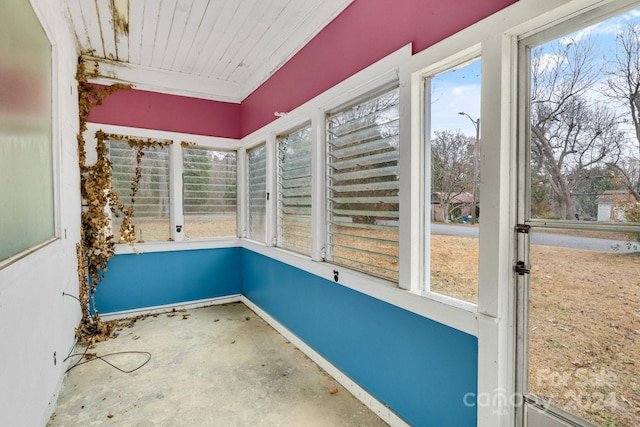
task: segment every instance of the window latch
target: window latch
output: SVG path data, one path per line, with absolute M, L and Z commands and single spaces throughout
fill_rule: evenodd
M 514 266 L 514 270 L 518 275 L 522 276 L 530 273 L 530 268 L 527 268 L 524 261 L 517 261 L 516 265 Z
M 517 224 L 516 227 L 516 232 L 518 233 L 527 234 L 530 232 L 531 226 L 527 224 Z

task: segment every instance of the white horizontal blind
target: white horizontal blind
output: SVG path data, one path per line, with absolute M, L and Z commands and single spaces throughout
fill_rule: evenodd
M 278 189 L 279 193 L 278 202 L 278 246 L 307 255 L 311 255 L 311 129 L 310 125 L 291 133 L 278 137 Z
M 131 147 L 127 142 L 111 140 L 109 144 L 109 156 L 113 167 L 111 185 L 121 202 L 126 206 L 134 205 L 134 225 L 136 229 L 136 237 L 138 241 L 163 240 L 168 240 L 170 236 L 169 223 L 170 208 L 169 187 L 169 164 L 168 147 L 146 147 L 142 149 L 143 154 L 140 165 L 141 175 L 136 195 L 132 198 L 132 185 L 136 172 L 136 148 Z M 115 217 L 112 222 L 115 241 L 119 242 L 119 226 L 121 218 Z
M 265 242 L 266 226 L 266 154 L 266 145 L 263 144 L 247 152 L 248 160 L 248 175 L 249 193 L 248 197 L 249 225 L 249 238 L 260 241 Z
M 375 98 L 328 116 L 327 125 L 329 180 L 328 185 L 328 237 L 327 260 L 344 265 L 375 275 L 398 281 L 398 266 L 399 176 L 398 168 L 399 152 L 399 91 L 395 89 Z
M 220 151 L 196 147 L 183 147 L 183 210 L 185 222 L 185 237 L 190 238 L 232 237 L 237 235 L 237 193 L 236 152 Z

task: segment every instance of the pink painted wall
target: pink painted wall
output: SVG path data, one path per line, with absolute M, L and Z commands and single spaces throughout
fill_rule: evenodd
M 241 134 L 245 136 L 274 120 L 274 112 L 289 111 L 309 100 L 394 51 L 409 43 L 413 42 L 413 54 L 420 51 L 517 1 L 511 0 L 355 0 L 344 12 L 337 17 L 276 73 L 243 101 L 241 111 L 242 122 Z
M 242 138 L 276 119 L 273 112 L 288 111 L 293 109 L 405 45 L 413 42 L 413 54 L 420 51 L 517 1 L 516 0 L 356 0 L 349 7 L 315 37 L 288 62 L 240 104 L 227 103 L 137 90 L 119 91 L 108 97 L 103 106 L 93 110 L 88 120 L 94 122 L 233 138 Z
M 240 122 L 240 104 L 221 102 L 140 90 L 124 90 L 115 92 L 106 98 L 102 106 L 93 109 L 88 119 L 89 122 L 153 129 L 160 130 L 239 139 L 241 135 Z

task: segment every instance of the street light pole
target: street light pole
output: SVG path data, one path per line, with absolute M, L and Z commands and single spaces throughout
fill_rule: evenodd
M 472 122 L 475 128 L 476 132 L 476 137 L 474 155 L 474 173 L 473 178 L 472 201 L 472 212 L 471 223 L 475 224 L 477 220 L 476 213 L 477 196 L 478 176 L 478 163 L 479 155 L 480 133 L 480 117 L 476 121 L 468 114 L 464 112 L 460 112 L 457 114 L 465 116 Z

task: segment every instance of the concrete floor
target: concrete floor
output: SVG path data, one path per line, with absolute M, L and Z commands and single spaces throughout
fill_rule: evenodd
M 98 359 L 77 366 L 67 373 L 55 410 L 47 426 L 90 426 L 94 425 L 133 426 L 382 426 L 387 425 L 302 353 L 242 303 L 234 303 L 148 317 L 137 321 L 132 327 L 123 329 L 117 338 L 100 343 L 87 352 L 102 355 L 117 352 L 137 351 L 150 353 L 151 357 L 147 364 L 132 373 L 124 373 Z M 107 361 L 124 370 L 133 370 L 149 357 L 141 353 L 123 353 L 104 357 Z

